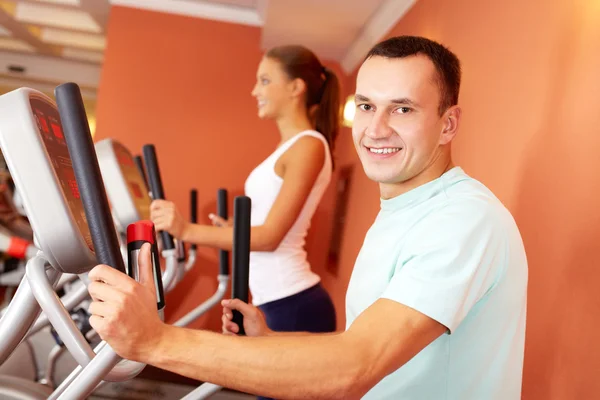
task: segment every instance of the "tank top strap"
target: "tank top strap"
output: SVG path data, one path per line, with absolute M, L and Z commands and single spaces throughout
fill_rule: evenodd
M 312 130 L 307 130 L 299 133 L 285 142 L 273 152 L 269 158 L 273 165 L 277 162 L 279 158 L 301 138 L 307 136 L 315 137 L 320 140 L 324 144 L 326 151 L 326 162 L 324 168 L 330 161 L 331 157 L 329 145 L 327 141 L 324 136 L 320 133 L 316 131 Z

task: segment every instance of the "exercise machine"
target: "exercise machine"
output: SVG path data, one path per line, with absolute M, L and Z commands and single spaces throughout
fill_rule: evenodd
M 137 221 L 150 219 L 151 192 L 154 198 L 164 198 L 164 192 L 155 147 L 150 144 L 144 146 L 146 169 L 150 178 L 149 185 L 139 157 L 137 161 L 126 147 L 114 139 L 105 139 L 95 144 L 95 148 L 107 195 L 110 202 L 114 220 L 121 246 L 121 251 L 124 257 L 128 256 L 125 241 L 127 226 Z M 176 246 L 173 238 L 165 232 L 160 232 L 162 239 L 159 243 L 166 266 L 162 277 L 164 287 L 166 292 L 171 291 L 185 274 L 186 268 L 186 256 L 183 250 L 183 244 Z M 152 190 L 148 192 L 148 185 Z
M 219 250 L 219 274 L 217 278 L 218 282 L 217 289 L 213 296 L 185 315 L 175 322 L 174 325 L 184 327 L 190 324 L 220 302 L 223 298 L 227 289 L 229 281 L 229 252 L 225 250 Z M 226 189 L 219 189 L 217 193 L 217 212 L 220 217 L 228 219 L 228 211 L 227 207 L 228 201 L 228 194 Z M 197 223 L 196 207 L 194 207 L 197 201 L 194 189 L 191 193 L 192 213 L 192 223 Z M 192 243 L 190 253 L 195 255 L 197 247 L 198 246 Z
M 35 234 L 34 242 L 40 252 L 27 263 L 26 274 L 0 322 L 0 364 L 8 357 L 22 340 L 43 310 L 58 335 L 79 365 L 51 394 L 47 386 L 30 382 L 0 379 L 0 399 L 84 399 L 104 381 L 116 382 L 132 379 L 144 369 L 145 365 L 120 359 L 107 343 L 101 342 L 93 350 L 56 295 L 54 287 L 63 273 L 84 275 L 98 263 L 106 264 L 135 278 L 135 257 L 130 257 L 131 265 L 125 267 L 90 133 L 79 89 L 74 83 L 58 86 L 55 91 L 56 103 L 41 93 L 30 89 L 20 89 L 0 97 L 0 143 Z M 234 284 L 234 297 L 247 301 L 247 286 L 250 228 L 250 199 L 246 197 L 235 198 L 233 272 L 234 281 L 241 280 L 242 284 Z M 155 284 L 158 290 L 157 312 L 161 312 L 164 302 L 160 269 L 154 256 Z M 172 250 L 167 236 L 163 234 L 165 249 Z M 204 389 L 219 390 L 214 385 L 206 384 L 199 387 Z M 238 314 L 233 318 L 243 327 L 243 322 Z
M 54 292 L 54 285 L 63 273 L 85 274 L 98 263 L 105 263 L 125 273 L 124 266 L 87 123 L 79 89 L 75 84 L 64 84 L 55 89 L 58 108 L 49 97 L 30 89 L 19 89 L 0 97 L 0 144 L 35 234 L 35 243 L 40 252 L 26 264 L 26 274 L 0 322 L 0 362 L 4 361 L 16 348 L 43 309 L 57 333 L 80 366 L 99 365 L 100 369 L 90 368 L 99 376 L 109 380 L 129 380 L 144 368 L 141 364 L 121 361 L 107 344 L 102 341 L 94 352 Z M 29 382 L 26 389 L 33 398 L 44 392 L 43 398 L 82 398 L 100 382 L 89 378 L 85 383 L 74 382 L 67 387 L 61 386 L 49 397 L 46 385 L 36 385 Z M 8 384 L 1 388 L 0 397 L 8 399 L 15 393 Z M 88 376 L 82 372 L 79 376 Z
M 249 197 L 243 196 L 239 196 L 234 201 L 234 230 L 233 247 L 234 249 L 232 262 L 233 266 L 233 273 L 232 298 L 248 302 L 249 295 L 248 290 L 249 268 L 250 242 L 250 219 L 251 201 Z M 208 398 L 224 388 L 220 386 L 208 382 L 201 385 L 196 389 L 184 397 L 182 400 L 203 400 Z M 242 314 L 234 310 L 233 313 L 233 320 L 240 328 L 239 335 L 245 335 Z

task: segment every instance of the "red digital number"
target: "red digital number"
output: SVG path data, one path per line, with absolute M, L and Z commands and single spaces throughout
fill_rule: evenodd
M 55 136 L 60 139 L 64 139 L 64 136 L 61 128 L 59 125 L 52 123 L 51 125 Z
M 74 198 L 79 199 L 80 199 L 80 194 L 77 183 L 75 180 L 69 180 L 68 183 L 71 190 L 71 192 Z
M 39 119 L 42 127 L 42 131 L 47 134 L 49 133 L 49 130 L 48 125 L 46 119 L 42 117 L 42 118 Z
M 142 192 L 140 186 L 133 182 L 130 182 L 130 186 L 136 198 L 143 198 Z
M 43 133 L 47 134 L 49 133 L 49 129 L 48 124 L 45 117 L 43 113 L 39 112 L 36 111 L 36 118 L 41 128 Z

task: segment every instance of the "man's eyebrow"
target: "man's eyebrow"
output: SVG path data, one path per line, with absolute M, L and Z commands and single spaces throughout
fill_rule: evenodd
M 393 104 L 402 105 L 406 105 L 414 107 L 419 107 L 419 104 L 412 100 L 408 98 L 399 98 L 397 99 L 392 99 L 390 102 Z M 370 102 L 371 100 L 367 97 L 363 95 L 359 94 L 355 94 L 355 101 L 364 102 Z
M 406 105 L 417 108 L 419 107 L 419 104 L 417 103 L 413 100 L 409 98 L 400 98 L 398 99 L 394 99 L 391 101 L 393 104 Z

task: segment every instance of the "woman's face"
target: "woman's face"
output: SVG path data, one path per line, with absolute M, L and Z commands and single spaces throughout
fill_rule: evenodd
M 252 91 L 252 95 L 258 100 L 258 117 L 266 119 L 276 119 L 286 112 L 293 100 L 297 95 L 294 85 L 294 81 L 290 79 L 283 69 L 281 63 L 274 58 L 264 57 L 259 64 L 257 72 L 257 81 Z

